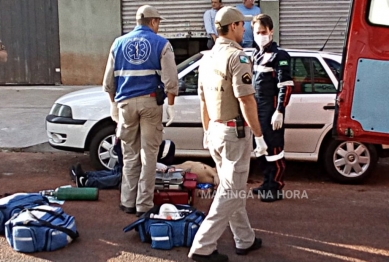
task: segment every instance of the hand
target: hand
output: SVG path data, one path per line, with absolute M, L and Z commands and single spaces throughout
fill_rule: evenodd
M 118 110 L 118 106 L 117 102 L 111 102 L 111 110 L 110 108 L 111 116 L 112 120 L 116 122 L 117 124 L 119 121 Z
M 263 155 L 268 155 L 267 148 L 268 148 L 264 140 L 264 139 L 263 135 L 259 137 L 255 137 L 256 148 L 254 149 L 254 153 L 256 157 L 259 157 Z
M 203 140 L 203 147 L 204 149 L 208 149 L 209 148 L 208 145 L 208 139 L 209 131 L 204 131 Z
M 157 162 L 156 165 L 156 170 L 164 173 L 164 171 L 165 173 L 168 167 L 165 165 L 161 163 Z
M 167 112 L 167 117 L 169 120 L 166 125 L 167 126 L 168 126 L 172 123 L 175 116 L 174 105 L 168 105 L 166 112 Z
M 273 115 L 271 121 L 271 125 L 272 123 L 273 130 L 277 130 L 281 128 L 283 124 L 283 114 L 281 113 L 277 110 L 276 110 Z

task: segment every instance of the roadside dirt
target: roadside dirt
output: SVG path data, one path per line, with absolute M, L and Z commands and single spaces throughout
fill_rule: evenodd
M 389 166 L 387 162 L 381 162 L 372 177 L 362 185 L 342 185 L 334 183 L 325 175 L 318 164 L 288 163 L 285 192 L 287 199 L 272 203 L 263 203 L 253 196 L 247 199 L 247 209 L 252 226 L 263 241 L 263 247 L 259 250 L 251 253 L 245 257 L 235 256 L 232 235 L 228 227 L 219 241 L 218 248 L 220 252 L 228 254 L 231 261 L 321 261 L 389 261 L 389 210 L 388 206 L 389 202 Z M 80 238 L 65 248 L 52 252 L 42 252 L 30 254 L 17 253 L 10 248 L 4 236 L 0 236 L 0 261 L 190 261 L 187 257 L 188 248 L 177 248 L 167 251 L 151 249 L 149 244 L 141 243 L 136 232 L 123 233 L 123 227 L 136 220 L 136 216 L 126 214 L 119 210 L 119 190 L 100 190 L 99 201 L 66 201 L 63 207 L 66 212 L 75 216 Z M 87 155 L 72 153 L 0 153 L 2 161 L 0 168 L 0 194 L 22 192 L 36 192 L 72 183 L 68 174 L 69 167 L 79 161 L 85 170 L 91 169 Z M 253 164 L 248 188 L 257 186 L 261 179 L 255 164 Z M 206 212 L 211 204 L 211 199 L 196 199 L 195 207 Z M 298 198 L 295 192 L 299 192 Z

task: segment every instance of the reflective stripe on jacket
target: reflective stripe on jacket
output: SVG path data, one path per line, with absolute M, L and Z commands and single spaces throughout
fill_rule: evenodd
M 161 68 L 160 60 L 162 51 L 164 47 L 168 42 L 166 39 L 156 34 L 147 26 L 136 26 L 134 30 L 125 35 L 116 39 L 114 45 L 113 51 L 114 61 L 114 73 L 116 85 L 116 92 L 115 101 L 119 102 L 126 99 L 154 93 L 158 85 L 163 85 L 159 76 Z

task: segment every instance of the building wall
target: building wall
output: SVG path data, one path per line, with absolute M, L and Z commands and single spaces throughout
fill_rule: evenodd
M 279 43 L 279 35 L 280 37 L 279 28 L 279 1 L 277 0 L 260 0 L 260 3 L 261 13 L 269 15 L 272 19 L 273 23 L 273 29 L 274 31 L 273 36 L 273 40 L 278 43 Z
M 103 76 L 110 47 L 115 38 L 121 35 L 121 0 L 58 0 L 59 24 L 60 52 L 61 76 L 61 81 L 63 85 L 98 85 L 102 83 Z

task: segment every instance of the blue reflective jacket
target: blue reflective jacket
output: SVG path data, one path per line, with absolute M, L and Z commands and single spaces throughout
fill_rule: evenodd
M 155 92 L 158 85 L 162 85 L 160 77 L 157 73 L 159 73 L 161 69 L 160 59 L 162 51 L 167 42 L 166 39 L 156 34 L 147 26 L 136 26 L 134 30 L 116 39 L 114 43 L 113 53 L 114 59 L 114 71 L 116 86 L 115 102 L 119 102 L 123 100 L 149 94 Z

